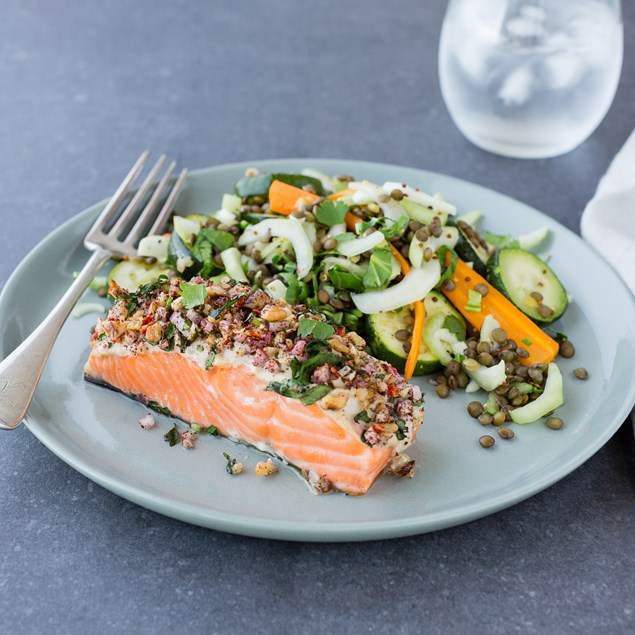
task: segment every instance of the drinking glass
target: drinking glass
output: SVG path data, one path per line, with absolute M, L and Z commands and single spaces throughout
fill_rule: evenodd
M 623 30 L 619 0 L 450 0 L 442 28 L 439 56 L 439 71 L 441 90 L 452 119 L 465 136 L 479 147 L 501 155 L 522 158 L 542 158 L 555 156 L 568 152 L 587 139 L 603 119 L 612 102 L 620 76 L 623 53 Z

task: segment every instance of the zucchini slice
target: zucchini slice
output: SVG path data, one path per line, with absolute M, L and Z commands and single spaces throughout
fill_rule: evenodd
M 504 248 L 496 252 L 488 267 L 487 280 L 509 299 L 521 311 L 539 325 L 549 324 L 561 317 L 568 305 L 568 298 L 563 285 L 548 265 L 536 255 L 519 248 Z
M 485 277 L 487 273 L 487 265 L 493 253 L 490 247 L 473 226 L 462 220 L 457 220 L 455 224 L 459 232 L 459 239 L 455 247 L 456 254 L 464 261 L 473 263 L 473 267 L 476 272 Z M 449 221 L 448 224 L 452 225 L 454 221 Z
M 395 367 L 400 373 L 404 372 L 407 355 L 402 345 L 409 340 L 399 340 L 395 334 L 400 331 L 405 331 L 408 325 L 404 319 L 411 314 L 407 308 L 403 308 L 397 311 L 391 311 L 367 315 L 367 339 L 373 353 L 378 358 L 386 361 Z M 430 353 L 422 340 L 420 351 L 413 374 L 418 376 L 437 372 L 443 367 L 438 359 Z
M 447 329 L 456 336 L 458 341 L 465 341 L 466 337 L 466 323 L 463 317 L 453 305 L 448 301 L 446 297 L 439 292 L 435 291 L 430 291 L 424 299 L 424 305 L 427 317 L 431 316 L 435 313 L 440 312 L 444 314 L 445 318 L 443 322 L 443 327 Z
M 108 275 L 108 286 L 114 280 L 117 284 L 125 290 L 131 292 L 135 291 L 141 286 L 155 281 L 160 274 L 167 275 L 170 269 L 158 263 L 152 264 L 147 264 L 140 260 L 125 260 L 116 264 L 111 270 Z

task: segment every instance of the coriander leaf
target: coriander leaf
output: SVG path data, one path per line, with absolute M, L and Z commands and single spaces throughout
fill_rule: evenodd
M 207 297 L 207 287 L 203 284 L 191 284 L 183 281 L 180 286 L 183 303 L 186 309 L 191 309 L 197 306 L 204 304 Z
M 328 270 L 327 274 L 335 287 L 355 291 L 361 291 L 363 288 L 363 278 L 360 274 L 355 274 L 337 269 L 333 268 Z
M 338 243 L 342 243 L 350 241 L 355 239 L 355 234 L 351 232 L 346 232 L 336 236 L 335 239 Z
M 498 235 L 488 232 L 486 232 L 485 238 L 488 243 L 495 247 L 500 249 L 510 247 L 519 247 L 519 241 L 512 236 Z
M 319 222 L 325 225 L 330 226 L 343 223 L 350 207 L 341 201 L 332 201 L 326 200 L 321 203 L 315 212 L 316 218 Z
M 154 401 L 148 401 L 146 405 L 151 409 L 160 414 L 162 414 L 167 416 L 171 416 L 171 411 L 166 407 L 161 406 L 160 404 Z
M 373 289 L 381 287 L 389 281 L 392 270 L 392 255 L 389 247 L 383 247 L 374 250 L 371 256 L 369 266 L 362 279 L 365 287 Z
M 335 329 L 330 324 L 320 321 L 302 317 L 299 320 L 298 336 L 303 338 L 309 335 L 313 335 L 314 338 L 324 340 L 334 335 Z
M 385 238 L 389 240 L 395 236 L 401 234 L 409 222 L 409 218 L 406 216 L 401 216 L 398 221 L 393 221 L 390 219 L 384 219 L 383 227 L 380 228 L 380 230 L 384 235 Z

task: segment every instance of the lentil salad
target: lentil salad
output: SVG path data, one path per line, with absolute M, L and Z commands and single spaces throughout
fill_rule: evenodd
M 481 212 L 459 215 L 453 204 L 402 183 L 388 182 L 380 186 L 345 175 L 333 177 L 308 169 L 301 174 L 260 174 L 250 169 L 236 185 L 235 192 L 223 195 L 221 209 L 209 215 L 175 215 L 170 236 L 147 237 L 139 247 L 139 259 L 118 264 L 109 276 L 121 285 L 134 287 L 164 274 L 185 279 L 196 276 L 218 281 L 228 277 L 295 304 L 305 304 L 333 324 L 358 333 L 368 341 L 371 352 L 407 375 L 429 375 L 439 398 L 447 398 L 456 387 L 471 392 L 486 390 L 488 400 L 467 411 L 483 425 L 501 426 L 505 422 L 528 423 L 549 414 L 563 402 L 561 373 L 553 360 L 559 349 L 565 357 L 573 347 L 563 334 L 547 335 L 543 329 L 563 314 L 569 301 L 559 279 L 536 252 L 547 233 L 544 228 L 518 238 L 478 232 Z M 467 266 L 472 274 L 458 276 Z

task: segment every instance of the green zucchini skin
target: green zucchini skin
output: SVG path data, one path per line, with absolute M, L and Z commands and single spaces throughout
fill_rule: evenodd
M 313 177 L 297 174 L 275 173 L 277 174 L 261 174 L 253 176 L 244 177 L 237 182 L 235 186 L 236 194 L 242 198 L 256 196 L 267 196 L 272 182 L 278 180 L 295 187 L 301 188 L 306 185 L 312 185 L 319 196 L 325 195 L 321 181 Z
M 409 340 L 401 341 L 394 336 L 398 330 L 404 330 L 408 327 L 403 318 L 409 313 L 406 308 L 399 311 L 394 311 L 372 314 L 367 317 L 367 341 L 374 355 L 395 367 L 400 373 L 404 373 L 407 354 L 403 348 L 403 344 Z M 428 351 L 424 343 L 422 343 L 413 375 L 417 376 L 435 373 L 441 370 L 442 366 L 439 360 Z
M 194 275 L 201 267 L 201 263 L 195 258 L 190 250 L 176 232 L 172 232 L 168 246 L 168 257 L 167 262 L 175 269 L 179 258 L 185 258 L 190 257 L 193 261 L 193 265 L 178 274 L 185 279 L 188 279 Z
M 374 355 L 390 363 L 400 372 L 404 372 L 407 354 L 403 349 L 404 342 L 395 337 L 395 333 L 399 330 L 406 330 L 407 326 L 405 318 L 408 313 L 407 308 L 400 311 L 393 311 L 369 315 L 367 319 L 367 338 Z M 441 325 L 457 335 L 457 339 L 464 340 L 466 329 L 465 321 L 458 311 L 451 305 L 443 295 L 435 291 L 431 291 L 424 300 L 427 317 L 437 313 L 442 313 L 445 317 Z M 422 338 L 421 348 L 414 372 L 414 376 L 432 374 L 440 371 L 443 367 L 438 358 L 430 352 Z
M 455 251 L 460 258 L 466 262 L 471 262 L 475 271 L 486 278 L 488 263 L 492 255 L 490 248 L 474 227 L 461 220 L 456 221 L 451 220 L 447 223 L 454 226 L 459 230 L 459 239 L 455 247 Z
M 114 281 L 122 288 L 130 292 L 134 292 L 141 286 L 155 281 L 161 275 L 167 275 L 170 269 L 158 263 L 150 264 L 143 262 L 128 260 L 124 260 L 115 264 L 110 271 L 107 278 L 109 286 Z
M 537 256 L 520 248 L 510 247 L 501 249 L 496 252 L 488 265 L 487 280 L 504 295 L 522 312 L 540 326 L 548 325 L 560 318 L 568 306 L 568 296 L 561 282 L 549 266 Z M 541 304 L 552 310 L 553 314 L 547 315 L 539 308 Z M 539 293 L 543 300 L 538 302 L 531 294 Z

